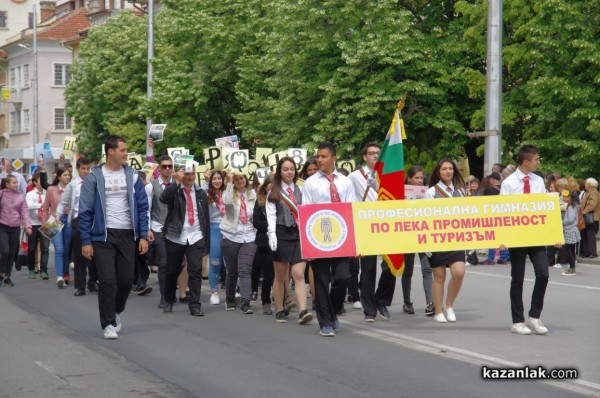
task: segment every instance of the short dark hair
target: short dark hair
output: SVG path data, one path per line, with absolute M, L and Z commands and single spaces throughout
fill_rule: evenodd
M 518 152 L 517 158 L 517 162 L 520 166 L 526 160 L 531 160 L 535 155 L 539 154 L 537 147 L 533 145 L 526 145 L 528 144 L 521 146 Z
M 92 164 L 92 161 L 89 159 L 85 157 L 80 157 L 76 162 L 76 168 L 79 169 L 81 165 L 87 165 Z
M 116 135 L 110 135 L 105 141 L 104 146 L 105 144 L 105 155 L 109 155 L 108 154 L 109 149 L 117 149 L 118 147 L 118 143 L 121 142 L 126 143 L 126 141 L 123 137 Z
M 162 154 L 158 159 L 158 164 L 159 164 L 164 161 L 168 161 L 172 162 L 172 160 L 170 156 Z
M 369 147 L 376 147 L 380 149 L 381 149 L 381 147 L 377 142 L 371 141 L 369 142 L 367 142 L 363 148 L 363 155 L 366 155 Z
M 137 171 L 138 176 L 143 180 L 146 180 L 146 176 L 147 177 L 145 172 L 141 171 Z
M 334 145 L 332 143 L 328 142 L 324 142 L 320 144 L 319 144 L 317 148 L 317 150 L 321 150 L 325 149 L 329 150 L 332 156 L 336 156 L 336 149 Z
M 39 174 L 34 174 L 31 178 L 32 183 L 36 183 L 40 178 L 40 174 L 38 173 Z

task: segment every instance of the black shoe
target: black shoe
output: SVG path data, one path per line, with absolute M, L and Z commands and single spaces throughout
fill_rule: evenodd
M 312 306 L 312 310 L 315 310 L 315 312 L 317 308 L 316 307 L 316 303 L 313 303 Z
M 275 321 L 278 323 L 283 323 L 287 322 L 286 316 L 284 312 L 285 311 L 278 311 L 280 312 L 276 312 L 275 317 Z
M 10 286 L 14 286 L 14 284 L 10 278 L 5 278 L 3 283 L 5 284 L 3 285 Z
M 74 293 L 74 296 L 84 296 L 86 294 L 85 289 L 76 289 Z
M 164 302 L 164 298 L 165 297 L 161 296 L 160 301 L 158 305 L 159 310 L 164 308 L 165 300 Z
M 15 262 L 15 268 L 18 272 L 19 271 L 22 269 L 22 265 L 17 262 Z
M 426 316 L 432 316 L 435 314 L 435 310 L 434 306 L 432 302 L 428 302 L 425 309 Z
M 391 318 L 391 316 L 386 306 L 379 306 L 378 309 L 379 313 L 381 314 L 382 318 L 386 319 L 386 320 Z
M 151 286 L 140 286 L 136 292 L 138 296 L 143 296 L 148 294 L 152 292 L 152 290 L 153 290 Z
M 187 303 L 191 302 L 191 298 L 188 296 L 184 296 L 186 297 L 180 297 L 179 300 L 180 303 Z
M 258 296 L 257 292 L 252 292 L 250 296 L 250 302 L 257 302 Z
M 204 315 L 203 311 L 202 311 L 200 306 L 195 306 L 190 308 L 190 313 L 192 316 L 196 316 L 200 317 L 204 316 Z
M 93 281 L 92 281 L 87 284 L 87 288 L 89 292 L 98 292 L 98 287 L 97 282 Z
M 253 310 L 250 308 L 250 304 L 249 300 L 243 300 L 241 305 L 240 308 L 243 314 L 253 314 Z
M 302 310 L 299 315 L 298 323 L 302 325 L 306 324 L 312 320 L 313 319 L 313 315 L 306 310 Z
M 168 312 L 173 312 L 173 303 L 168 302 L 164 302 L 163 312 L 167 313 Z
M 414 310 L 413 303 L 406 303 L 404 304 L 403 305 L 403 312 L 409 314 L 414 314 Z

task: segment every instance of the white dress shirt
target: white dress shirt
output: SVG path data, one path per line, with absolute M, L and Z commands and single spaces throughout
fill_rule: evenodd
M 435 198 L 436 188 L 435 190 L 435 185 L 429 188 L 428 188 L 425 194 L 425 199 L 430 199 Z M 449 186 L 444 185 L 444 191 L 451 197 L 453 197 L 455 188 L 452 182 Z M 450 192 L 447 191 L 446 187 L 450 188 Z
M 184 191 L 184 196 L 186 199 L 186 207 L 184 219 L 184 223 L 181 234 L 178 236 L 169 231 L 165 237 L 172 242 L 182 245 L 192 245 L 202 239 L 203 237 L 199 222 L 197 204 L 195 199 L 196 195 L 194 186 L 192 186 L 190 194 L 192 198 L 194 218 L 193 224 L 190 224 L 188 219 L 187 204 L 188 198 L 186 193 Z M 181 190 L 185 188 L 177 188 Z
M 357 201 L 361 201 L 367 188 L 367 178 L 370 177 L 374 178 L 376 173 L 374 170 L 370 171 L 367 166 L 362 166 L 351 173 L 348 177 L 352 182 L 355 192 L 355 197 Z M 378 191 L 370 188 L 364 201 L 377 201 L 378 197 Z
M 266 213 L 268 224 L 268 233 L 275 234 L 276 230 L 277 216 L 277 204 L 268 200 L 267 199 L 266 206 Z M 288 185 L 281 181 L 281 195 L 287 194 L 288 187 L 294 191 L 294 184 Z M 302 203 L 297 203 L 298 205 Z M 270 195 L 270 191 L 268 197 Z
M 543 179 L 534 173 L 524 174 L 518 167 L 517 170 L 506 178 L 502 183 L 500 193 L 501 195 L 516 194 L 523 194 L 524 186 L 523 178 L 526 176 L 530 177 L 529 183 L 530 185 L 530 193 L 546 193 L 546 188 Z
M 303 191 L 302 204 L 310 204 L 331 203 L 330 188 L 330 183 L 325 173 L 320 171 L 311 176 L 304 182 Z M 340 197 L 341 202 L 354 202 L 360 200 L 360 198 L 356 199 L 354 187 L 351 180 L 347 177 L 339 173 L 335 170 L 333 173 L 334 177 L 334 182 Z

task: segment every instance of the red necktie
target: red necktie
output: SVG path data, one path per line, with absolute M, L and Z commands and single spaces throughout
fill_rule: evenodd
M 168 187 L 170 183 L 168 182 L 163 182 L 162 185 L 163 185 L 163 189 L 167 187 L 167 185 Z
M 341 202 L 340 196 L 336 186 L 334 182 L 335 175 L 333 173 L 332 175 L 328 175 L 325 177 L 329 180 L 330 184 L 330 194 L 331 202 L 334 203 Z
M 184 190 L 186 194 L 187 209 L 188 219 L 189 224 L 192 225 L 194 224 L 194 219 L 193 200 L 191 194 L 191 188 L 184 188 Z
M 450 195 L 451 197 L 452 195 L 452 190 L 451 188 L 447 186 L 446 189 L 446 190 Z
M 523 192 L 525 194 L 530 194 L 530 177 L 528 176 L 526 176 L 522 178 L 524 183 Z
M 43 218 L 43 212 L 41 207 L 37 210 L 38 217 L 41 221 Z M 41 204 L 42 202 L 42 195 L 38 190 L 38 204 Z
M 222 195 L 221 191 L 217 191 L 217 206 L 221 214 L 225 214 L 225 207 L 222 200 Z
M 294 205 L 297 205 L 297 201 L 295 197 L 294 192 L 291 187 L 288 187 L 287 190 L 286 190 L 290 199 Z M 298 222 L 298 218 L 296 213 L 292 212 L 294 217 L 295 221 Z
M 247 213 L 247 209 L 244 195 L 240 195 L 240 214 L 239 218 L 240 220 L 243 224 L 247 223 L 248 219 Z

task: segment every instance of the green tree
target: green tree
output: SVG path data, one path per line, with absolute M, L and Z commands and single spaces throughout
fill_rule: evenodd
M 77 136 L 78 151 L 93 159 L 100 159 L 101 146 L 107 136 L 113 134 L 123 135 L 128 141 L 130 150 L 140 153 L 145 153 L 145 123 L 144 108 L 146 92 L 146 71 L 147 43 L 145 30 L 147 23 L 146 19 L 124 11 L 117 16 L 109 18 L 106 24 L 92 28 L 87 38 L 82 43 L 78 61 L 72 67 L 72 79 L 65 91 L 67 113 L 75 118 L 74 132 Z

